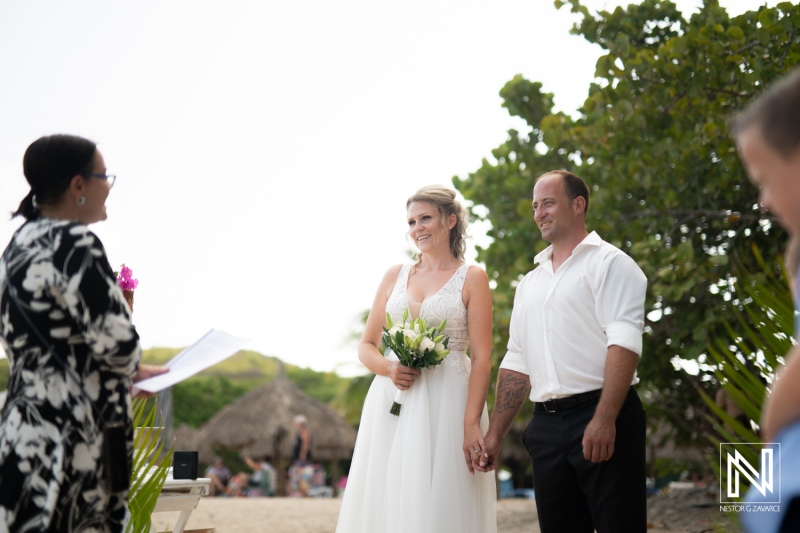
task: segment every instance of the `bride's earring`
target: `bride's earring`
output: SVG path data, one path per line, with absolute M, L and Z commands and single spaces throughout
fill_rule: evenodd
M 76 198 L 76 204 L 80 206 L 84 205 L 86 202 L 86 198 L 83 196 Z

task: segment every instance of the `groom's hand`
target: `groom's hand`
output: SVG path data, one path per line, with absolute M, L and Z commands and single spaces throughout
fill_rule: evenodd
M 613 456 L 616 433 L 615 420 L 603 420 L 596 415 L 587 426 L 585 430 L 582 445 L 585 459 L 592 462 L 601 462 L 609 460 Z
M 473 461 L 473 469 L 480 472 L 489 472 L 497 469 L 500 454 L 502 447 L 502 437 L 492 432 L 491 427 L 484 439 L 484 444 L 483 453 Z

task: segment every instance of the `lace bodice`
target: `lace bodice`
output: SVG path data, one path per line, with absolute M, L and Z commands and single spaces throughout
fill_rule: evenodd
M 420 315 L 427 319 L 429 326 L 438 327 L 444 319 L 447 323 L 443 333 L 450 338 L 448 347 L 450 351 L 444 363 L 456 367 L 457 370 L 468 374 L 468 368 L 465 363 L 465 353 L 468 347 L 467 310 L 463 303 L 462 296 L 462 291 L 468 269 L 468 265 L 462 265 L 438 292 L 423 303 L 420 309 Z M 399 323 L 402 319 L 403 311 L 409 307 L 406 291 L 409 273 L 412 265 L 408 264 L 402 266 L 392 293 L 387 303 L 386 309 L 394 321 Z

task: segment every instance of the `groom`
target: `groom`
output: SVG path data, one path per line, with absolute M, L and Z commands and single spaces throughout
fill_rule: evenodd
M 631 258 L 584 227 L 589 203 L 589 191 L 584 181 L 571 172 L 555 170 L 538 177 L 533 192 L 534 217 L 544 239 L 552 244 L 534 258 L 539 267 L 527 274 L 517 287 L 511 321 L 508 349 L 499 371 L 495 407 L 485 439 L 487 453 L 473 464 L 477 471 L 495 470 L 503 439 L 527 395 L 535 403 L 533 416 L 522 439 L 532 458 L 537 510 L 542 533 L 571 532 L 625 533 L 646 531 L 645 446 L 645 414 L 638 396 L 631 385 L 637 384 L 636 366 L 641 355 L 646 277 Z

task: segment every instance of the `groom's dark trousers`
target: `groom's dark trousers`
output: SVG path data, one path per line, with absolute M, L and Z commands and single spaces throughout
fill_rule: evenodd
M 616 435 L 613 455 L 609 461 L 593 463 L 583 457 L 582 441 L 585 429 L 593 416 L 599 397 L 584 401 L 565 402 L 560 406 L 555 402 L 536 403 L 534 415 L 525 432 L 523 441 L 532 459 L 535 496 L 541 533 L 598 533 L 646 533 L 645 413 L 637 393 L 631 388 L 616 420 Z

